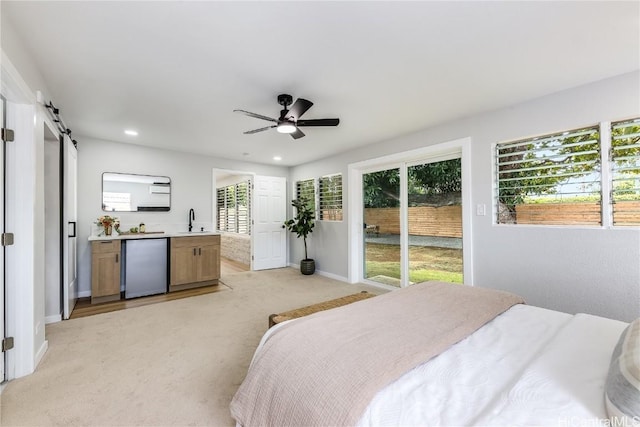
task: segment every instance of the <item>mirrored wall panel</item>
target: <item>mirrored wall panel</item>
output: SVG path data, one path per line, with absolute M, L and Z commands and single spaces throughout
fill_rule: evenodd
M 112 212 L 132 212 L 169 211 L 171 199 L 171 181 L 169 177 L 105 172 L 102 176 L 102 207 L 103 211 Z

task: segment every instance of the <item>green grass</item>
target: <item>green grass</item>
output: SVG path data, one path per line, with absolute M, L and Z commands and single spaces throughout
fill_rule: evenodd
M 409 250 L 409 281 L 416 283 L 429 280 L 436 280 L 457 283 L 463 283 L 462 264 L 462 249 L 423 247 L 411 246 Z M 400 245 L 390 245 L 371 243 L 366 243 L 366 277 L 383 276 L 400 279 Z

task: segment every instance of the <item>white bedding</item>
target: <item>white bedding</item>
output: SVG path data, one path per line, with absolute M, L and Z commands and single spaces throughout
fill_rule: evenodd
M 430 361 L 409 372 L 377 394 L 359 422 L 359 426 L 432 425 L 586 425 L 586 420 L 607 419 L 604 407 L 604 384 L 612 351 L 625 323 L 587 315 L 576 316 L 526 305 L 517 305 L 501 315 L 469 337 Z
M 611 354 L 618 338 L 626 323 L 582 314 L 574 316 L 563 313 L 525 305 L 516 305 L 465 339 L 438 356 L 410 371 L 377 393 L 359 421 L 358 426 L 465 425 L 598 425 L 600 420 L 607 418 L 604 407 L 604 384 Z M 278 329 L 278 324 L 263 337 L 263 342 L 272 331 Z

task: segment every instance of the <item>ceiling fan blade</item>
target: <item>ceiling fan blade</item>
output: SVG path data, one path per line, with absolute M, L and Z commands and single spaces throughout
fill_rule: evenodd
M 332 118 L 330 119 L 320 119 L 302 120 L 298 120 L 296 124 L 298 125 L 296 126 L 336 126 L 340 123 L 338 118 Z
M 286 114 L 286 118 L 296 121 L 314 104 L 312 102 L 302 98 L 298 98 Z
M 290 134 L 293 139 L 298 139 L 304 137 L 305 135 L 303 132 L 296 128 L 296 129 L 297 130 Z
M 277 119 L 272 118 L 262 115 L 243 110 L 241 110 L 237 109 L 232 111 L 242 113 L 248 116 L 264 120 L 275 122 L 277 123 Z
M 269 126 L 252 130 L 244 132 L 242 133 L 247 134 L 252 134 L 260 132 L 277 127 L 276 125 L 271 125 L 273 126 Z

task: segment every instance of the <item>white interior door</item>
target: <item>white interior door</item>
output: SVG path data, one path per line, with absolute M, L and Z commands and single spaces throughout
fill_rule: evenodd
M 62 252 L 63 260 L 62 264 L 63 276 L 62 286 L 63 288 L 63 319 L 68 319 L 76 303 L 78 290 L 77 289 L 77 150 L 74 145 L 69 136 L 65 135 L 63 141 L 63 215 L 63 248 Z
M 286 218 L 286 179 L 282 177 L 255 176 L 254 187 L 253 220 L 253 257 L 252 270 L 259 270 L 285 267 L 287 263 L 286 250 L 286 229 L 282 226 Z

